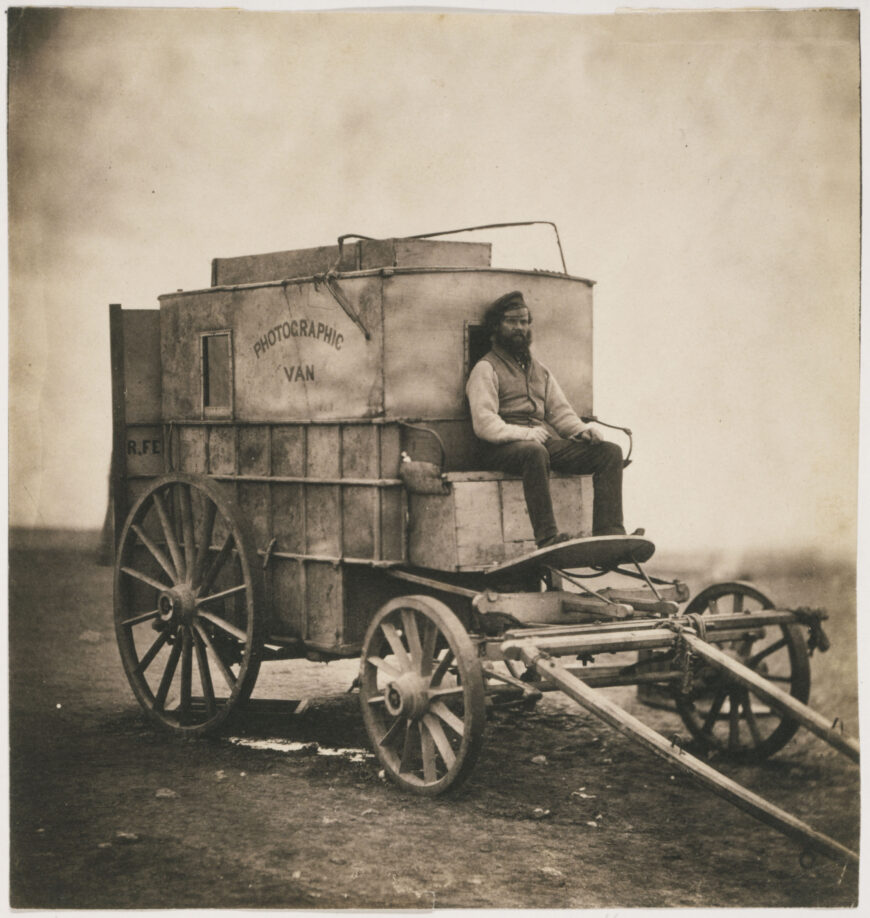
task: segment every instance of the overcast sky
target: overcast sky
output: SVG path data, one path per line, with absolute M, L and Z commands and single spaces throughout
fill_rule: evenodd
M 595 280 L 595 408 L 600 417 L 633 428 L 636 460 L 626 473 L 626 523 L 645 526 L 661 549 L 810 548 L 838 553 L 854 551 L 857 471 L 860 158 L 858 13 L 837 11 L 628 14 L 593 16 L 432 13 L 277 13 L 206 10 L 32 9 L 10 20 L 9 95 L 11 522 L 16 525 L 99 527 L 105 511 L 111 434 L 108 303 L 154 307 L 161 293 L 208 286 L 211 258 L 333 243 L 341 233 L 393 236 L 510 220 L 552 219 L 559 227 L 569 272 Z

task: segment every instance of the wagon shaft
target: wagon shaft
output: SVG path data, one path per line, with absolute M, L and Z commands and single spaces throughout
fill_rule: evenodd
M 757 696 L 771 705 L 787 711 L 789 715 L 800 721 L 802 725 L 856 762 L 860 761 L 860 752 L 858 742 L 837 730 L 836 721 L 830 721 L 794 699 L 751 669 L 747 668 L 691 633 L 683 631 L 680 637 L 694 653 L 716 666 L 728 671 L 731 676 L 750 687 Z
M 753 692 L 773 706 L 782 709 L 817 735 L 858 761 L 857 742 L 839 734 L 831 723 L 757 674 L 699 638 L 685 626 L 663 627 L 658 622 L 614 623 L 609 633 L 564 629 L 552 636 L 541 628 L 532 635 L 515 630 L 499 647 L 506 659 L 521 661 L 536 672 L 548 685 L 564 692 L 585 708 L 625 735 L 636 740 L 651 751 L 675 765 L 715 793 L 788 836 L 837 861 L 858 862 L 858 855 L 840 843 L 814 830 L 807 824 L 738 784 L 668 740 L 592 688 L 590 684 L 611 685 L 620 684 L 620 667 L 591 667 L 588 678 L 584 670 L 563 666 L 554 656 L 646 649 L 679 648 L 680 644 L 687 645 L 692 652 L 752 688 Z M 733 619 L 740 618 L 746 634 L 749 618 L 755 624 L 756 613 L 738 616 L 718 616 L 715 625 L 724 634 L 740 634 Z M 796 620 L 787 610 L 757 614 L 760 620 L 769 624 Z M 660 681 L 674 680 L 679 674 L 672 670 L 654 673 Z M 632 684 L 642 681 L 635 673 L 628 673 L 621 684 Z M 646 626 L 630 628 L 630 624 Z

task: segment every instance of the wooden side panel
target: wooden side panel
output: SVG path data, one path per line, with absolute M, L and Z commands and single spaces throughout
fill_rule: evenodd
M 344 604 L 343 575 L 341 566 L 325 562 L 305 561 L 306 592 L 306 640 L 326 645 L 331 647 L 342 643 L 342 625 Z
M 375 511 L 378 494 L 378 488 L 367 486 L 344 486 L 342 503 L 343 523 L 342 528 L 344 544 L 343 549 L 343 556 L 370 559 L 375 557 Z
M 340 552 L 341 527 L 339 487 L 335 485 L 305 485 L 308 545 L 305 553 L 338 557 Z
M 275 483 L 271 487 L 273 505 L 272 510 L 272 533 L 277 540 L 275 548 L 278 551 L 296 554 L 305 552 L 304 528 L 304 485 L 298 484 Z
M 209 463 L 209 471 L 213 474 L 219 474 L 224 475 L 236 473 L 236 458 L 235 454 L 236 442 L 236 428 L 227 426 L 214 426 L 209 429 L 209 441 L 208 445 Z
M 160 422 L 161 413 L 160 315 L 158 310 L 123 310 L 125 412 L 127 424 Z
M 405 495 L 402 488 L 390 488 L 378 489 L 381 503 L 381 558 L 385 560 L 393 560 L 404 561 L 407 556 L 405 529 Z
M 419 267 L 490 267 L 492 244 L 439 240 L 395 239 L 395 262 L 396 266 Z
M 274 475 L 288 477 L 300 477 L 305 475 L 305 445 L 306 429 L 302 426 L 282 426 L 272 428 L 272 469 Z
M 126 475 L 131 476 L 158 476 L 163 474 L 165 466 L 163 436 L 162 426 L 155 424 L 127 423 L 123 448 L 123 458 L 126 465 Z
M 397 424 L 381 426 L 380 442 L 380 477 L 389 478 L 397 478 L 400 460 L 400 430 Z
M 454 499 L 452 492 L 444 496 L 436 495 L 408 494 L 409 519 L 408 542 L 408 559 L 410 563 L 418 566 L 444 570 L 455 570 L 457 554 L 456 529 L 454 514 Z
M 305 599 L 303 562 L 279 558 L 274 558 L 270 564 L 273 599 L 271 610 L 271 620 L 270 631 L 273 636 L 302 637 L 304 633 L 305 621 Z
M 593 488 L 591 475 L 580 477 L 560 477 L 551 480 L 551 492 L 558 525 L 561 530 L 580 536 L 589 536 L 592 532 L 592 508 Z
M 269 474 L 269 430 L 267 426 L 245 427 L 239 427 L 239 474 L 264 476 Z
M 384 240 L 360 240 L 358 244 L 359 250 L 359 267 L 363 270 L 381 267 L 391 267 L 395 265 L 395 240 L 391 239 Z
M 325 273 L 337 264 L 340 249 L 335 245 L 287 251 L 235 257 L 212 259 L 212 286 L 253 283 Z M 355 243 L 351 243 L 343 247 L 342 259 L 338 269 L 344 271 L 351 271 L 357 268 L 358 257 Z
M 377 444 L 378 429 L 373 425 L 356 425 L 344 425 L 341 432 L 342 442 L 342 477 L 351 478 L 379 478 L 379 458 Z
M 269 485 L 265 483 L 253 482 L 239 482 L 238 487 L 238 504 L 243 517 L 248 523 L 253 533 L 257 549 L 265 550 L 270 540 L 269 529 L 270 514 L 269 509 Z
M 534 536 L 525 501 L 522 483 L 520 480 L 504 480 L 498 483 L 501 497 L 502 515 L 504 538 L 505 542 L 518 542 L 534 540 Z
M 307 476 L 314 478 L 340 478 L 340 433 L 338 425 L 311 425 L 307 432 Z
M 503 560 L 505 556 L 499 495 L 499 482 L 456 482 L 453 487 L 455 504 L 457 560 L 459 568 L 491 563 Z
M 207 443 L 208 431 L 205 427 L 180 427 L 177 432 L 177 461 L 176 468 L 184 472 L 199 474 L 206 473 L 208 466 L 208 447 Z

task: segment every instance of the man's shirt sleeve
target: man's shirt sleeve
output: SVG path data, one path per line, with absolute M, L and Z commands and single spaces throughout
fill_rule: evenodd
M 548 380 L 545 398 L 545 419 L 556 431 L 560 436 L 567 439 L 577 435 L 588 427 L 579 417 L 571 406 L 554 376 L 551 372 L 547 371 Z
M 495 443 L 531 439 L 531 428 L 506 423 L 498 414 L 499 400 L 497 375 L 490 363 L 485 360 L 480 360 L 471 371 L 466 387 L 474 432 L 481 439 Z

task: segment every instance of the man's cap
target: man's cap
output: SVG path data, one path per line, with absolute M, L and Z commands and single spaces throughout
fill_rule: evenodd
M 527 307 L 522 292 L 518 291 L 512 291 L 500 297 L 491 304 L 490 309 L 495 314 L 502 314 L 512 308 Z

